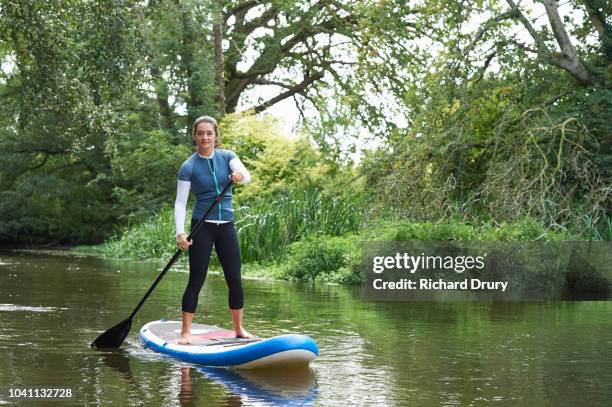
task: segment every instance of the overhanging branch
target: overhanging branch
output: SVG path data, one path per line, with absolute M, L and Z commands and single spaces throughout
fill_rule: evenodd
M 283 87 L 287 88 L 287 91 L 283 92 L 276 96 L 248 110 L 252 110 L 256 113 L 262 112 L 271 106 L 287 98 L 291 97 L 296 94 L 302 93 L 306 88 L 316 81 L 322 79 L 324 75 L 323 70 L 318 72 L 314 72 L 312 75 L 308 74 L 304 77 L 303 81 L 289 88 L 285 84 Z
M 557 5 L 555 0 L 542 0 L 546 10 L 551 27 L 556 40 L 561 50 L 561 55 L 553 56 L 553 60 L 555 60 L 558 66 L 564 69 L 574 76 L 578 83 L 583 84 L 589 84 L 593 82 L 589 72 L 580 60 L 574 47 L 564 26 L 558 11 Z

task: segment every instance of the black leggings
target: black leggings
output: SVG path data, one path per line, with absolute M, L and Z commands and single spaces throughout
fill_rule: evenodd
M 193 242 L 189 249 L 189 264 L 190 268 L 189 281 L 182 298 L 182 308 L 184 312 L 194 313 L 197 306 L 199 293 L 204 283 L 208 268 L 213 243 L 224 273 L 225 279 L 229 289 L 229 309 L 243 309 L 243 292 L 241 280 L 241 254 L 236 230 L 233 222 L 217 224 L 205 221 L 192 238 Z M 192 219 L 191 228 L 192 230 L 198 220 Z

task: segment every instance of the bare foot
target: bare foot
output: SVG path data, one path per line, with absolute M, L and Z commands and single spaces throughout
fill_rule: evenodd
M 251 334 L 243 328 L 240 329 L 235 331 L 236 337 L 237 338 L 253 338 L 253 335 Z
M 188 333 L 182 334 L 184 333 L 182 333 L 178 341 L 178 344 L 187 345 L 185 344 L 190 344 L 190 337 Z

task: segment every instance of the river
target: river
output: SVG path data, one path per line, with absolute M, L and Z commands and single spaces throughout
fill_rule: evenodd
M 159 319 L 180 319 L 180 303 L 188 273 L 175 268 L 168 273 L 135 318 L 130 335 L 120 349 L 110 351 L 92 350 L 88 346 L 97 335 L 127 317 L 164 265 L 37 253 L 0 252 L 0 404 L 15 405 L 26 404 L 27 399 L 10 398 L 15 389 L 32 387 L 69 389 L 72 397 L 49 399 L 45 405 L 161 405 L 165 406 L 370 405 L 528 405 L 609 405 L 612 401 L 612 302 L 471 302 L 449 303 L 417 302 L 364 302 L 357 287 L 301 284 L 245 278 L 245 328 L 262 337 L 292 332 L 309 335 L 317 341 L 321 353 L 308 369 L 284 371 L 234 371 L 194 366 L 161 356 L 141 347 L 137 330 L 148 321 Z M 230 317 L 227 307 L 227 289 L 222 276 L 210 273 L 201 295 L 195 322 L 230 327 Z

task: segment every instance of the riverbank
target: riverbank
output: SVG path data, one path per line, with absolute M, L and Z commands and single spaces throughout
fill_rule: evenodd
M 566 231 L 548 229 L 533 219 L 525 218 L 515 222 L 504 223 L 482 222 L 477 224 L 454 220 L 434 222 L 399 221 L 381 221 L 360 226 L 354 231 L 350 231 L 334 236 L 313 228 L 309 233 L 289 235 L 286 230 L 296 226 L 267 222 L 260 222 L 261 233 L 254 233 L 253 220 L 235 222 L 240 236 L 243 263 L 243 274 L 245 278 L 314 282 L 330 284 L 357 285 L 362 281 L 361 271 L 362 249 L 372 243 L 417 241 L 422 242 L 490 243 L 501 242 L 555 242 L 585 240 Z M 43 253 L 63 255 L 90 256 L 108 259 L 158 263 L 162 268 L 176 252 L 175 240 L 167 236 L 174 236 L 172 212 L 167 210 L 143 223 L 124 229 L 107 242 L 97 245 L 68 245 L 49 248 L 17 248 L 32 253 Z M 213 250 L 210 266 L 211 273 L 221 273 L 221 268 Z M 188 257 L 186 253 L 177 260 L 175 267 L 188 271 Z M 263 258 L 246 254 L 256 252 L 270 254 Z M 272 236 L 275 230 L 280 236 Z
M 368 242 L 419 241 L 487 242 L 552 241 L 577 240 L 576 237 L 564 232 L 549 230 L 532 219 L 523 219 L 517 222 L 494 224 L 490 223 L 472 224 L 449 220 L 438 222 L 380 222 L 362 226 L 357 232 L 335 236 L 312 233 L 292 242 L 286 242 L 280 254 L 258 261 L 243 259 L 243 275 L 252 277 L 271 279 L 342 284 L 359 284 L 362 246 Z M 123 234 L 101 245 L 89 246 L 77 246 L 72 249 L 74 253 L 118 259 L 167 262 L 176 250 L 173 240 L 166 237 L 173 235 L 170 213 L 163 213 L 145 225 L 140 225 L 124 230 Z M 251 246 L 261 247 L 266 245 L 269 232 L 264 232 L 260 235 L 250 232 L 244 236 L 241 223 L 237 223 L 243 253 Z M 179 257 L 177 267 L 187 268 L 187 255 Z M 213 251 L 211 269 L 219 269 L 219 264 Z

